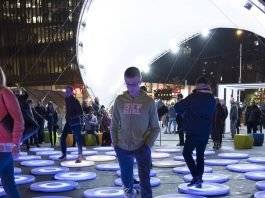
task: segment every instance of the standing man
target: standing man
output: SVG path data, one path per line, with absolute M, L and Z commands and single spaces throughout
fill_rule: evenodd
M 215 110 L 215 100 L 212 94 L 208 81 L 203 77 L 199 77 L 196 82 L 196 87 L 192 94 L 191 94 L 186 98 L 179 102 L 175 104 L 175 109 L 177 113 L 184 113 L 183 122 L 183 128 L 186 133 L 186 138 L 183 151 L 183 156 L 192 175 L 193 179 L 187 186 L 195 186 L 201 189 L 202 181 L 202 177 L 204 170 L 204 153 L 209 137 L 212 127 L 213 118 Z M 192 156 L 193 149 L 196 149 L 196 164 Z
M 184 137 L 183 122 L 183 115 L 181 113 L 177 113 L 176 119 L 177 125 L 177 131 L 179 135 L 179 144 L 176 145 L 178 146 L 184 146 Z M 178 102 L 182 101 L 183 97 L 183 96 L 181 93 L 177 95 L 177 102 Z
M 236 103 L 232 97 L 231 102 L 230 117 L 230 125 L 231 137 L 234 138 L 234 136 L 236 133 L 238 118 L 238 108 Z
M 134 179 L 133 178 L 133 172 L 134 158 L 136 158 L 140 182 L 141 197 L 146 198 L 152 198 L 152 191 L 150 183 L 151 151 L 150 148 L 154 143 L 160 131 L 158 117 L 154 100 L 143 91 L 140 88 L 142 78 L 139 69 L 135 67 L 130 67 L 125 70 L 124 77 L 127 88 L 127 91 L 120 95 L 116 98 L 112 114 L 111 135 L 112 139 L 112 143 L 115 149 L 121 170 L 121 177 L 124 187 L 125 197 L 130 198 L 136 197 L 136 192 L 133 188 Z
M 39 142 L 40 143 L 42 143 L 44 140 L 44 123 L 45 119 L 44 121 L 46 114 L 46 110 L 41 101 L 39 101 L 34 109 L 35 109 L 35 114 L 34 116 L 39 126 L 38 134 Z
M 81 134 L 82 122 L 83 112 L 80 104 L 78 100 L 74 97 L 73 87 L 69 86 L 66 87 L 65 99 L 66 109 L 66 113 L 65 117 L 66 121 L 61 137 L 61 147 L 62 155 L 59 159 L 63 160 L 66 159 L 66 140 L 68 132 L 72 132 L 74 136 L 78 146 L 78 157 L 76 161 L 76 163 L 81 163 L 82 159 L 83 159 L 82 152 L 82 139 Z

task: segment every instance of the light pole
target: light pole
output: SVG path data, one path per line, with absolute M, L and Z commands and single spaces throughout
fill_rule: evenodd
M 238 83 L 242 83 L 242 40 L 240 40 L 239 53 L 239 76 Z M 240 39 L 240 37 L 243 33 L 243 31 L 242 30 L 238 30 L 237 29 L 236 34 Z M 238 97 L 237 99 L 240 103 L 241 99 L 241 92 L 242 91 L 238 90 Z

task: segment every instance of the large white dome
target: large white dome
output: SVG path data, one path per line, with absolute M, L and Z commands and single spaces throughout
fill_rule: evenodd
M 178 44 L 185 39 L 205 29 L 222 28 L 237 28 L 247 30 L 255 33 L 261 36 L 265 37 L 265 15 L 258 8 L 254 6 L 249 10 L 244 7 L 246 0 L 159 0 L 86 0 L 83 6 L 78 27 L 77 40 L 77 56 L 81 74 L 84 82 L 89 88 L 89 92 L 99 97 L 101 103 L 108 106 L 115 97 L 123 88 L 123 73 L 126 68 L 133 65 L 140 67 L 144 67 L 160 54 L 169 48 L 172 43 Z M 259 6 L 259 1 L 251 0 Z

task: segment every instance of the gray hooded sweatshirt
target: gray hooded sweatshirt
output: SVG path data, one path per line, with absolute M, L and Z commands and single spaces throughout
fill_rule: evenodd
M 118 96 L 115 101 L 112 114 L 111 134 L 112 140 L 112 144 L 121 148 L 125 150 L 132 151 L 137 149 L 144 145 L 148 145 L 151 147 L 154 143 L 160 131 L 159 123 L 158 118 L 157 112 L 154 100 L 150 97 L 144 92 L 140 90 L 140 95 L 136 97 L 130 96 L 128 92 L 124 92 L 123 94 Z

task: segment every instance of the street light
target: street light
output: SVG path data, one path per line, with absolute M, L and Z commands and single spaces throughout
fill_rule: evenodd
M 239 71 L 239 76 L 238 83 L 241 83 L 242 81 L 242 41 L 240 40 L 239 52 L 240 56 Z M 237 36 L 240 37 L 242 36 L 243 32 L 242 30 L 237 30 L 236 33 Z

